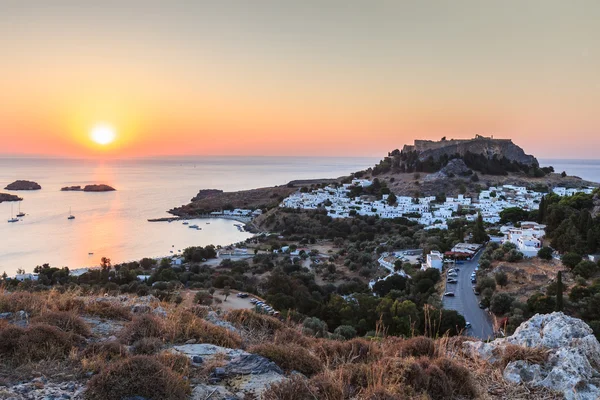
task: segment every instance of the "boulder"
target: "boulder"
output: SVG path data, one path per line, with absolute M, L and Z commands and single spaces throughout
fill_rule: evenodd
M 208 322 L 210 322 L 215 325 L 225 328 L 233 332 L 240 333 L 240 331 L 230 323 L 227 321 L 222 320 L 217 314 L 216 312 L 212 311 L 210 311 L 205 318 Z
M 239 375 L 227 380 L 228 387 L 242 398 L 262 398 L 262 393 L 271 385 L 287 379 L 286 377 L 275 372 L 270 372 L 262 374 L 244 375 Z
M 491 362 L 496 362 L 496 354 L 502 354 L 503 349 L 509 344 L 547 349 L 548 353 L 548 358 L 546 362 L 540 365 L 521 360 L 512 361 L 505 367 L 503 375 L 506 380 L 516 383 L 522 383 L 534 386 L 541 386 L 564 394 L 566 400 L 590 400 L 600 398 L 600 344 L 594 335 L 592 329 L 584 322 L 578 319 L 567 316 L 561 312 L 555 312 L 551 314 L 537 314 L 517 328 L 512 336 L 487 343 L 477 342 L 464 342 L 464 348 Z
M 234 358 L 225 366 L 225 370 L 228 375 L 236 375 L 263 374 L 273 372 L 280 374 L 284 374 L 280 367 L 268 359 L 259 355 L 253 354 L 244 354 Z
M 22 180 L 18 180 L 10 184 L 5 187 L 6 190 L 11 190 L 15 191 L 22 190 L 40 190 L 41 186 L 37 183 L 32 181 Z
M 217 353 L 225 354 L 226 358 L 231 359 L 243 355 L 249 355 L 251 354 L 239 349 L 232 349 L 210 344 L 185 344 L 183 345 L 174 346 L 170 351 L 177 354 L 181 354 L 185 355 L 191 359 L 195 356 L 200 356 L 204 361 L 214 358 Z

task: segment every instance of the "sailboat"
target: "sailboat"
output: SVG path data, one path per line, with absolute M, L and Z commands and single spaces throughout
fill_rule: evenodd
M 12 223 L 17 222 L 20 220 L 17 218 L 13 217 L 13 206 L 11 203 L 11 218 L 7 220 L 9 221 L 7 222 Z
M 76 218 L 75 217 L 73 214 L 72 216 L 71 209 L 70 207 L 69 213 L 68 220 L 72 220 Z
M 19 200 L 18 207 L 18 212 L 16 216 L 19 217 L 24 217 L 25 215 L 25 213 L 20 210 L 20 206 L 21 202 Z

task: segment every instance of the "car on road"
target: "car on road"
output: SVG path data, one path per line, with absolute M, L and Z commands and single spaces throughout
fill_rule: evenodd
M 482 303 L 484 302 L 479 302 L 479 308 L 484 309 L 486 308 L 484 304 Z
M 449 278 L 447 281 L 447 283 L 451 284 L 455 284 L 459 282 L 458 281 L 457 279 Z
M 466 322 L 465 327 L 465 329 L 471 329 L 472 327 L 471 323 L 470 322 Z
M 455 272 L 449 272 L 447 275 L 450 277 L 456 277 L 459 275 Z
M 455 295 L 455 293 L 453 292 L 447 292 L 443 294 L 445 295 L 443 296 L 454 297 Z
M 473 286 L 473 291 L 475 295 L 479 295 L 480 293 L 478 289 L 476 288 L 478 287 Z
M 246 293 L 238 293 L 236 296 L 239 298 L 246 298 L 250 296 Z

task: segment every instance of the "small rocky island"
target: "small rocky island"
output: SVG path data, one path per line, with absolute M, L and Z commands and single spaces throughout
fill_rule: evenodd
M 61 188 L 61 191 L 72 191 L 95 192 L 100 192 L 115 191 L 116 189 L 108 185 L 104 184 L 94 184 L 90 185 L 87 185 L 82 188 L 82 187 L 78 185 L 76 186 L 70 186 Z
M 18 180 L 10 184 L 5 187 L 6 190 L 11 190 L 15 191 L 22 190 L 40 190 L 41 186 L 37 183 L 32 181 L 22 180 Z
M 20 201 L 24 200 L 22 198 L 16 195 L 9 194 L 5 193 L 0 193 L 0 203 L 5 202 Z

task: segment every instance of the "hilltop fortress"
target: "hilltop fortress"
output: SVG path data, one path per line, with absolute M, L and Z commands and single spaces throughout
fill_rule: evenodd
M 540 166 L 537 160 L 533 155 L 528 155 L 518 146 L 513 143 L 511 139 L 497 139 L 477 135 L 472 139 L 454 139 L 446 140 L 444 137 L 441 141 L 421 140 L 415 140 L 413 145 L 405 145 L 403 148 L 403 153 L 417 152 L 420 160 L 423 161 L 431 157 L 435 160 L 437 160 L 444 155 L 451 156 L 458 154 L 462 156 L 469 152 L 475 154 L 481 154 L 491 159 L 496 155 L 499 158 L 504 157 L 511 161 L 513 161 L 530 166 Z

